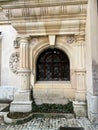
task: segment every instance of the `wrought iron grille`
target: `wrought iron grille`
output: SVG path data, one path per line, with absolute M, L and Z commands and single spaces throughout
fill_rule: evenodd
M 39 55 L 37 62 L 37 81 L 69 81 L 70 79 L 70 65 L 68 57 L 64 52 L 58 49 L 48 49 L 46 50 Z

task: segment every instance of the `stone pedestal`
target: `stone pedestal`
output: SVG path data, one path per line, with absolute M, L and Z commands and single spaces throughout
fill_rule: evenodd
M 86 117 L 87 115 L 87 106 L 86 102 L 80 101 L 74 101 L 73 103 L 74 111 L 77 117 Z
M 31 93 L 30 90 L 24 90 L 16 92 L 14 96 L 14 100 L 11 104 L 10 108 L 10 112 L 30 112 L 32 109 L 32 102 L 30 98 L 31 97 Z

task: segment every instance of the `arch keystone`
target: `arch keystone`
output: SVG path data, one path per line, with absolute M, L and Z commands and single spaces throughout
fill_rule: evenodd
M 50 35 L 48 36 L 49 38 L 49 42 L 50 46 L 55 46 L 55 43 L 56 35 Z

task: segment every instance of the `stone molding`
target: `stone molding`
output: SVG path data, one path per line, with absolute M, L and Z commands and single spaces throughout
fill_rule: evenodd
M 18 33 L 22 34 L 39 35 L 49 35 L 68 34 L 78 34 L 80 31 L 80 27 L 81 29 L 81 30 L 85 31 L 85 27 L 87 10 L 87 0 L 83 0 L 82 2 L 79 0 L 73 0 L 59 1 L 58 2 L 54 0 L 55 1 L 38 1 L 34 2 L 30 1 L 26 0 L 28 1 L 25 1 L 25 7 L 23 1 L 5 3 L 1 5 L 2 8 L 0 12 L 0 24 L 7 24 L 11 23 L 14 28 L 18 31 Z M 51 21 L 52 19 L 52 23 Z
M 37 34 L 37 36 L 46 35 L 59 35 L 57 34 L 61 35 L 66 34 L 64 35 L 75 34 L 79 34 L 80 30 L 80 24 L 83 25 L 82 28 L 83 31 L 85 31 L 85 20 L 68 20 L 64 21 L 58 21 L 54 22 L 56 21 L 49 22 L 51 21 L 44 22 L 46 21 L 34 22 L 24 21 L 14 22 L 12 24 L 20 34 L 25 33 L 23 34 L 28 33 L 28 35 L 36 36 Z M 24 23 L 26 22 L 26 24 Z M 70 26 L 70 30 L 69 28 Z
M 15 52 L 11 54 L 9 61 L 9 66 L 12 71 L 12 72 L 17 74 L 18 73 L 19 65 L 19 60 L 20 60 L 19 56 L 19 52 Z
M 76 14 L 83 13 L 81 14 L 86 14 L 87 9 L 86 8 L 86 4 L 82 4 L 78 5 L 64 5 L 50 6 L 46 7 L 48 6 L 40 7 L 34 7 L 32 8 L 29 4 L 29 7 L 24 6 L 20 8 L 18 7 L 19 8 L 13 7 L 15 8 L 10 8 L 6 7 L 6 9 L 2 10 L 5 12 L 6 16 L 10 16 L 10 19 L 16 19 L 18 18 L 19 20 L 19 17 L 30 17 L 34 16 L 32 17 L 37 16 L 46 16 L 61 15 L 65 15 Z
M 46 8 L 49 4 L 50 6 L 53 5 L 51 6 L 64 5 L 70 5 L 75 4 L 73 5 L 80 4 L 87 4 L 87 1 L 89 0 L 81 0 L 83 1 L 77 0 L 57 0 L 59 1 L 55 0 L 42 0 L 44 1 L 40 0 L 32 0 L 34 1 L 30 0 L 26 0 L 25 3 L 24 2 L 24 0 L 21 0 L 17 2 L 16 0 L 12 3 L 13 2 L 8 2 L 8 0 L 2 0 L 3 2 L 2 3 L 2 7 L 7 8 L 11 8 L 20 7 L 18 8 L 23 7 L 24 4 L 25 4 L 26 7 L 32 7 L 30 6 L 35 7 L 41 7 L 46 6 Z

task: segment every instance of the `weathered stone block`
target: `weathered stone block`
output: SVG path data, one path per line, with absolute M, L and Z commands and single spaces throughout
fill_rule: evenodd
M 30 97 L 31 93 L 30 90 L 21 90 L 23 91 L 18 91 L 15 95 L 13 103 L 12 101 L 10 107 L 10 112 L 30 112 L 32 109 L 32 100 L 31 102 Z
M 8 102 L 13 100 L 14 98 L 14 93 L 16 90 L 17 89 L 11 86 L 1 86 L 0 89 L 0 102 Z
M 18 101 L 19 102 L 12 102 L 10 108 L 10 112 L 31 112 L 32 108 L 32 101 L 29 101 L 25 102 L 27 101 L 22 102 Z
M 14 101 L 29 101 L 31 97 L 30 96 L 30 90 L 20 90 L 22 91 L 17 91 L 14 96 Z
M 87 115 L 87 106 L 86 102 L 78 101 L 74 101 L 73 103 L 74 111 L 77 117 L 86 117 Z

